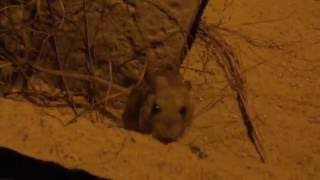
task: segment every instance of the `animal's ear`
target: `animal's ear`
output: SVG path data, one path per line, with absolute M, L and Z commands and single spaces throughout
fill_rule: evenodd
M 129 95 L 128 101 L 126 105 L 126 107 L 122 116 L 123 122 L 122 122 L 124 127 L 128 129 L 131 129 L 138 130 L 139 112 L 147 95 L 148 91 L 148 85 L 144 82 L 146 81 L 142 81 L 139 85 L 135 86 L 131 91 Z
M 152 110 L 155 100 L 155 95 L 153 94 L 148 94 L 144 102 L 141 107 L 139 114 L 139 130 L 146 133 L 150 133 L 152 130 L 151 114 Z
M 163 76 L 158 74 L 158 72 L 154 71 L 147 71 L 145 74 L 145 79 L 148 85 L 151 89 L 154 92 L 159 91 L 164 88 L 167 88 L 169 85 L 168 80 Z
M 192 89 L 192 85 L 191 81 L 187 80 L 184 80 L 183 82 L 189 91 L 190 90 Z
M 147 69 L 144 74 L 144 80 L 145 80 L 147 84 L 149 84 L 154 81 L 154 77 L 153 79 L 154 75 L 155 74 L 151 71 Z

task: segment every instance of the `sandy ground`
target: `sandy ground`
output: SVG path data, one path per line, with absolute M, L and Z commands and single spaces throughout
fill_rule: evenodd
M 61 124 L 72 119 L 73 115 L 68 109 L 44 109 L 23 101 L 15 101 L 8 99 L 0 99 L 0 144 L 41 159 L 52 160 L 63 164 L 68 167 L 76 167 L 85 169 L 95 174 L 116 179 L 272 179 L 313 180 L 320 179 L 320 36 L 320 0 L 271 0 L 267 1 L 257 0 L 212 0 L 205 12 L 205 21 L 209 24 L 215 24 L 229 31 L 220 31 L 235 50 L 240 59 L 249 84 L 249 93 L 253 100 L 255 108 L 261 118 L 257 123 L 267 157 L 267 162 L 263 165 L 249 140 L 233 95 L 231 91 L 222 89 L 227 84 L 217 66 L 208 64 L 208 69 L 215 74 L 203 76 L 189 70 L 185 70 L 186 79 L 192 79 L 195 104 L 197 112 L 192 125 L 185 136 L 175 143 L 164 145 L 149 136 L 127 131 L 116 127 L 109 120 L 93 121 L 88 117 L 81 117 L 77 123 L 65 127 Z M 188 58 L 188 66 L 194 67 L 202 60 L 205 49 L 198 39 Z

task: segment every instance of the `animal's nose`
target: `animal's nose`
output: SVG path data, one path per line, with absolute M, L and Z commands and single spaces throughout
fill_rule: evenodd
M 181 131 L 182 130 L 182 126 L 183 126 L 181 122 L 177 121 L 167 121 L 164 125 L 165 130 L 169 132 L 177 132 L 177 133 Z
M 173 123 L 169 121 L 170 122 L 166 122 L 165 127 L 166 125 L 167 130 L 169 130 L 173 129 L 174 125 Z

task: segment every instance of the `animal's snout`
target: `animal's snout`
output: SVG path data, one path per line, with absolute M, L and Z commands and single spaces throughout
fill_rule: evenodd
M 156 123 L 153 130 L 153 135 L 159 139 L 161 141 L 165 143 L 168 143 L 176 140 L 183 134 L 184 128 L 183 122 L 175 120 L 175 121 L 164 120 Z
M 163 127 L 169 131 L 171 131 L 175 129 L 176 127 L 177 129 L 177 123 L 172 122 L 169 121 L 165 122 L 164 121 L 164 126 L 166 127 Z

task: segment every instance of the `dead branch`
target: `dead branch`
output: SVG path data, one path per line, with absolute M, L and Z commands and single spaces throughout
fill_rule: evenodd
M 266 162 L 266 157 L 265 152 L 260 139 L 257 127 L 255 126 L 255 122 L 257 118 L 259 118 L 253 107 L 249 98 L 247 88 L 246 79 L 243 73 L 241 73 L 240 62 L 232 50 L 232 49 L 220 34 L 214 29 L 208 29 L 203 23 L 201 27 L 201 32 L 208 38 L 209 38 L 212 45 L 215 49 L 215 54 L 221 67 L 222 67 L 225 72 L 227 78 L 232 89 L 237 93 L 237 97 L 239 108 L 240 109 L 245 126 L 246 126 L 248 135 L 251 141 L 254 145 L 260 157 L 262 162 Z
M 72 72 L 70 72 L 55 70 L 47 69 L 35 64 L 30 64 L 31 67 L 39 71 L 47 73 L 52 75 L 61 76 L 78 79 L 80 80 L 91 81 L 95 82 L 102 85 L 102 86 L 109 87 L 113 88 L 113 89 L 121 92 L 127 95 L 128 93 L 129 95 L 129 90 L 121 86 L 114 84 L 103 79 L 95 76 L 86 75 Z

